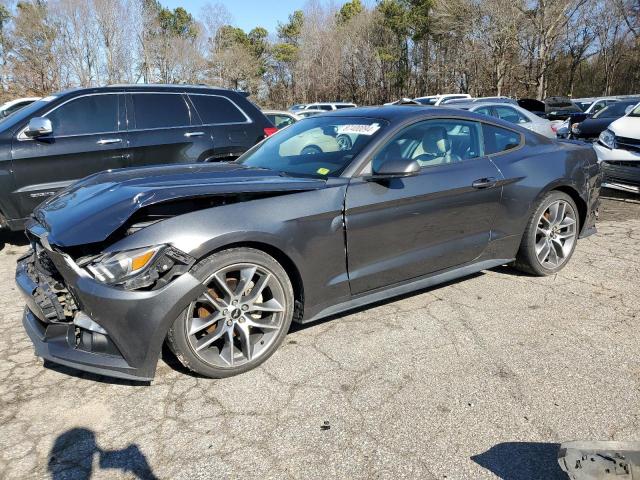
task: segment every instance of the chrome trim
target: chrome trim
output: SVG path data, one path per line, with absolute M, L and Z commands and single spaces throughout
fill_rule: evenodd
M 106 145 L 110 144 L 121 143 L 122 141 L 122 139 L 118 138 L 115 138 L 111 139 L 102 139 L 96 142 L 99 145 Z
M 204 93 L 193 93 L 187 92 L 186 94 L 189 98 L 191 95 L 196 96 L 206 96 L 217 97 L 222 98 L 231 103 L 241 112 L 246 119 L 246 122 L 237 122 L 215 123 L 208 123 L 210 124 L 203 123 L 202 126 L 212 126 L 225 125 L 248 124 L 253 123 L 251 118 L 246 113 L 238 104 L 231 99 L 225 96 L 221 95 L 212 94 Z M 194 106 L 197 113 L 197 108 L 194 104 Z M 198 114 L 200 116 L 199 111 Z M 199 119 L 202 120 L 202 118 Z
M 69 99 L 47 111 L 40 116 L 44 117 L 67 103 L 77 99 L 89 96 L 104 95 L 133 95 L 144 94 L 185 95 L 188 97 L 192 95 L 196 96 L 212 96 L 222 98 L 233 104 L 242 114 L 247 120 L 243 122 L 203 123 L 194 125 L 148 128 L 129 128 L 129 114 L 126 115 L 127 124 L 124 129 L 119 129 L 115 131 L 100 132 L 81 134 L 56 136 L 54 131 L 54 138 L 69 138 L 80 137 L 90 135 L 108 135 L 123 132 L 138 132 L 184 128 L 191 128 L 199 126 L 203 127 L 214 126 L 245 125 L 254 123 L 250 116 L 235 102 L 231 99 L 223 95 L 203 93 L 177 92 L 151 91 L 124 91 L 120 92 L 99 92 L 80 95 Z M 25 136 L 24 131 L 28 128 L 28 124 L 18 133 L 16 137 L 18 141 L 32 141 L 35 139 Z M 185 103 L 191 114 L 191 108 L 189 102 Z M 197 113 L 197 109 L 194 104 L 195 112 Z M 118 119 L 118 126 L 120 126 L 119 117 Z
M 195 131 L 197 132 L 188 132 L 183 135 L 186 137 L 197 137 L 205 135 L 205 132 L 199 131 Z

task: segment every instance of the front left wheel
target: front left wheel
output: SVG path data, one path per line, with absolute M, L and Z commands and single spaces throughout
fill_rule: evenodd
M 277 261 L 262 251 L 249 248 L 235 248 L 215 253 L 195 266 L 192 273 L 201 279 L 205 290 L 199 297 L 194 299 L 169 330 L 167 341 L 171 349 L 184 366 L 207 377 L 220 378 L 236 375 L 254 368 L 269 358 L 282 342 L 287 333 L 293 317 L 294 307 L 293 289 L 287 273 Z

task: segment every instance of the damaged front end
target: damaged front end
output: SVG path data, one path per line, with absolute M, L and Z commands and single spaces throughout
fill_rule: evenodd
M 282 177 L 273 172 L 229 164 L 207 166 L 183 166 L 150 168 L 100 174 L 86 179 L 60 193 L 37 209 L 27 225 L 27 234 L 33 249 L 17 261 L 16 282 L 26 301 L 23 324 L 34 345 L 37 355 L 56 363 L 99 374 L 123 378 L 148 381 L 153 378 L 158 358 L 169 326 L 204 289 L 200 280 L 191 274 L 195 254 L 179 245 L 177 236 L 182 235 L 197 244 L 200 240 L 182 229 L 171 230 L 171 234 L 144 240 L 150 230 L 163 230 L 163 221 L 203 210 L 324 187 L 323 181 Z
M 149 381 L 153 376 L 159 352 L 157 348 L 143 340 L 154 337 L 165 319 L 175 318 L 188 303 L 183 297 L 200 291 L 200 283 L 187 272 L 195 260 L 171 247 L 158 250 L 147 266 L 124 280 L 101 278 L 91 273 L 90 263 L 78 264 L 70 256 L 48 242 L 46 232 L 36 224 L 32 224 L 27 232 L 33 249 L 17 261 L 16 282 L 26 301 L 23 324 L 34 345 L 37 355 L 47 360 L 94 373 L 129 379 Z

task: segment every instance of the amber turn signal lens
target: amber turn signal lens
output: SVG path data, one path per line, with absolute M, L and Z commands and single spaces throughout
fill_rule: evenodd
M 136 271 L 146 266 L 153 256 L 155 251 L 151 250 L 140 255 L 132 259 L 131 270 Z

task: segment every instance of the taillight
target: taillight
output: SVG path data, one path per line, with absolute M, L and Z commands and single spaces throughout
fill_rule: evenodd
M 263 129 L 265 137 L 268 137 L 276 133 L 279 130 L 275 127 L 266 127 Z

